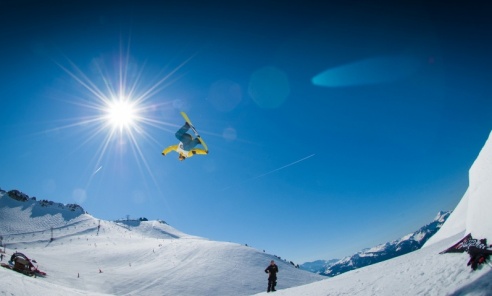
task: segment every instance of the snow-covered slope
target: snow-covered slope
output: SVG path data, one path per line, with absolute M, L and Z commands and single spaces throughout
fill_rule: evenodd
M 6 246 L 7 258 L 16 250 L 36 260 L 40 269 L 49 275 L 44 278 L 31 278 L 4 268 L 0 268 L 0 295 L 97 295 L 97 293 L 115 295 L 249 295 L 264 290 L 266 286 L 266 277 L 264 270 L 272 259 L 276 260 L 284 280 L 282 288 L 305 284 L 322 279 L 323 277 L 295 268 L 289 263 L 278 260 L 272 255 L 235 243 L 219 242 L 185 234 L 162 222 L 156 221 L 129 221 L 113 222 L 96 219 L 79 208 L 69 207 L 54 203 L 44 203 L 30 199 L 21 202 L 3 194 L 0 198 L 0 233 Z
M 383 296 L 406 295 L 433 295 L 437 296 L 450 295 L 455 296 L 459 295 L 490 296 L 492 289 L 492 269 L 488 266 L 484 266 L 479 270 L 472 272 L 466 265 L 468 258 L 467 254 L 448 254 L 442 255 L 438 253 L 462 237 L 458 235 L 439 242 L 426 249 L 421 249 L 396 258 L 345 273 L 341 275 L 311 284 L 278 291 L 275 296 L 333 296 L 352 295 L 368 296 L 372 295 Z M 256 295 L 267 295 L 267 293 L 260 293 Z
M 458 234 L 472 233 L 473 237 L 480 238 L 487 238 L 492 241 L 492 221 L 490 211 L 492 204 L 492 132 L 486 144 L 482 149 L 469 171 L 469 186 L 464 196 L 456 208 L 455 212 L 451 215 L 440 231 L 431 239 L 426 243 L 425 247 L 445 238 Z
M 468 253 L 454 253 L 438 254 L 463 238 L 466 232 L 478 238 L 485 238 L 492 242 L 492 215 L 486 214 L 492 206 L 492 132 L 470 170 L 470 184 L 461 201 L 441 228 L 420 250 L 389 260 L 363 268 L 351 271 L 338 276 L 314 283 L 276 292 L 277 296 L 302 296 L 375 295 L 381 296 L 388 295 L 451 295 L 456 296 L 461 295 L 488 296 L 492 295 L 492 267 L 486 264 L 480 265 L 478 270 L 472 271 L 467 265 L 469 258 Z M 260 293 L 256 295 L 266 295 L 266 293 Z

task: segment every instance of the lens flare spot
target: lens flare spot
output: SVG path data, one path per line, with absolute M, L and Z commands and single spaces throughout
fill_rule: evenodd
M 231 127 L 227 127 L 223 132 L 223 138 L 228 141 L 232 141 L 236 140 L 237 136 L 237 133 L 235 129 Z
M 237 83 L 227 80 L 220 80 L 212 84 L 210 88 L 209 93 L 207 99 L 216 109 L 223 112 L 227 112 L 231 111 L 241 102 L 242 98 L 242 92 L 241 87 Z
M 420 60 L 414 57 L 401 55 L 391 56 L 371 58 L 358 61 L 352 63 L 329 69 L 319 74 L 312 78 L 312 82 L 314 85 L 333 88 L 358 86 L 365 85 L 373 85 L 386 83 L 390 83 L 409 78 L 419 70 L 422 64 Z
M 250 96 L 259 107 L 267 109 L 279 108 L 284 102 L 290 93 L 289 81 L 286 74 L 282 71 L 274 67 L 265 67 L 252 74 L 250 81 L 248 91 Z
M 77 203 L 81 204 L 87 199 L 87 195 L 85 190 L 80 188 L 77 188 L 73 190 L 72 195 L 73 200 Z

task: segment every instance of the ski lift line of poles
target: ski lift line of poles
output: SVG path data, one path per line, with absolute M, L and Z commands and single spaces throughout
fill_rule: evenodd
M 16 237 L 18 241 L 22 238 L 23 238 L 27 235 L 32 235 L 33 237 L 38 234 L 45 234 L 43 233 L 49 229 L 47 229 L 40 230 L 22 233 L 14 233 L 6 235 L 2 235 L 0 239 L 0 249 L 2 246 L 3 242 L 8 240 L 7 238 L 8 236 L 10 240 L 15 240 Z M 55 235 L 54 231 L 57 230 L 63 230 L 63 229 L 71 226 L 75 226 L 79 225 L 83 223 L 92 221 L 91 217 L 86 219 L 68 224 L 62 226 L 56 227 L 51 226 L 50 228 L 49 228 L 50 233 L 50 237 L 49 241 L 51 242 L 55 239 Z M 100 226 L 100 222 L 99 221 L 99 225 L 95 227 L 92 228 L 95 230 L 99 230 Z

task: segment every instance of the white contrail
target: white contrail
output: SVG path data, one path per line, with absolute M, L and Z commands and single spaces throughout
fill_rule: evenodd
M 270 174 L 288 167 L 298 163 L 314 156 L 315 156 L 315 154 L 311 154 L 311 155 L 305 157 L 301 159 L 288 164 L 281 167 L 268 172 L 251 178 L 244 181 L 239 184 L 241 184 L 263 177 Z M 221 190 L 223 191 L 233 187 L 233 185 L 231 186 L 229 186 Z
M 102 166 L 100 166 L 92 175 L 94 176 L 100 169 L 101 171 Z
M 275 169 L 271 171 L 260 175 L 252 178 L 248 180 L 248 181 L 256 179 L 272 173 L 280 170 L 293 165 L 309 158 L 315 155 L 316 154 L 311 154 L 313 155 L 310 155 L 301 159 L 286 165 L 279 168 Z

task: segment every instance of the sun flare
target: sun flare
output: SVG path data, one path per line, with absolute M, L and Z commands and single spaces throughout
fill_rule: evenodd
M 111 127 L 120 129 L 125 128 L 129 128 L 133 127 L 136 123 L 138 117 L 136 105 L 129 100 L 127 100 L 120 98 L 120 99 L 109 102 L 106 110 L 106 118 L 108 122 Z
M 86 73 L 68 58 L 68 63 L 70 67 L 57 63 L 77 84 L 77 88 L 82 90 L 80 94 L 76 94 L 77 99 L 66 101 L 79 107 L 83 116 L 70 118 L 71 123 L 62 128 L 68 128 L 77 127 L 88 132 L 82 137 L 81 146 L 90 142 L 99 144 L 92 163 L 93 171 L 98 172 L 102 167 L 102 163 L 107 164 L 111 161 L 118 161 L 118 168 L 123 166 L 131 160 L 126 154 L 131 153 L 141 172 L 153 180 L 154 184 L 158 184 L 146 156 L 149 149 L 160 149 L 160 141 L 154 137 L 164 131 L 173 133 L 174 125 L 163 120 L 167 115 L 167 111 L 174 111 L 173 101 L 163 99 L 162 91 L 173 82 L 169 81 L 177 71 L 187 63 L 189 59 L 179 65 L 164 76 L 160 73 L 156 78 L 139 68 L 137 63 L 122 51 L 118 58 L 98 59 L 91 64 L 91 73 Z M 146 81 L 155 81 L 147 85 Z M 121 156 L 115 159 L 115 155 Z

